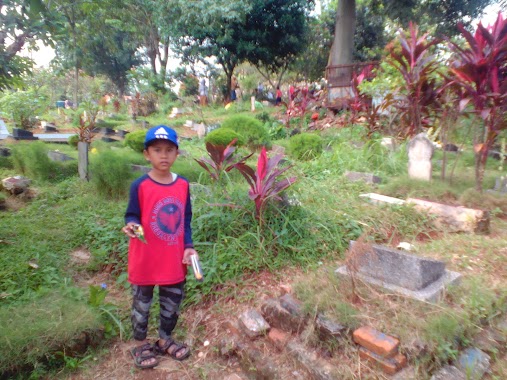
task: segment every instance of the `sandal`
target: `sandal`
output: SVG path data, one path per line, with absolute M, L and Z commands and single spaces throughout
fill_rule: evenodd
M 167 355 L 176 360 L 181 361 L 185 360 L 190 356 L 191 350 L 186 344 L 182 343 L 175 342 L 173 339 L 169 338 L 164 345 L 160 346 L 160 340 L 157 341 L 154 346 L 154 350 L 160 355 Z
M 137 368 L 144 369 L 152 368 L 158 365 L 160 361 L 156 357 L 154 350 L 154 348 L 151 344 L 147 343 L 137 347 L 131 348 L 130 352 L 134 361 L 134 363 Z M 151 359 L 155 359 L 154 363 L 148 364 L 143 364 L 144 361 L 147 361 Z

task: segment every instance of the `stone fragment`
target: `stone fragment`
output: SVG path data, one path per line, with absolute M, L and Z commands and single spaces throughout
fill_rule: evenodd
M 332 340 L 343 336 L 347 329 L 346 327 L 338 323 L 327 318 L 321 314 L 319 314 L 316 319 L 315 323 L 321 339 L 326 340 Z
M 12 194 L 15 195 L 21 194 L 27 191 L 30 184 L 31 180 L 25 177 L 21 176 L 12 176 L 14 177 L 9 177 L 2 180 L 2 184 L 3 188 Z
M 242 313 L 239 318 L 238 322 L 240 327 L 244 333 L 248 335 L 248 337 L 253 338 L 264 335 L 267 333 L 270 327 L 269 325 L 259 312 L 254 309 L 249 309 Z
M 406 202 L 414 205 L 415 209 L 425 212 L 437 217 L 433 222 L 436 227 L 450 229 L 455 232 L 466 232 L 480 234 L 488 234 L 490 225 L 490 215 L 488 211 L 472 209 L 463 207 L 457 207 L 419 199 L 409 198 Z
M 471 347 L 473 348 L 468 348 L 461 353 L 454 365 L 466 375 L 468 380 L 478 380 L 482 378 L 485 373 L 489 371 L 490 367 L 490 359 L 489 355 L 478 349 Z
M 282 380 L 277 370 L 277 364 L 269 357 L 265 355 L 259 350 L 253 347 L 247 347 L 238 353 L 241 359 L 241 366 L 244 372 L 251 378 L 258 380 Z
M 446 365 L 439 370 L 434 374 L 432 376 L 430 380 L 466 380 L 466 378 L 465 374 L 455 367 L 454 366 Z
M 352 182 L 363 181 L 369 184 L 377 184 L 381 183 L 381 178 L 370 173 L 357 172 L 353 171 L 345 171 L 344 175 L 348 180 Z
M 297 342 L 292 341 L 288 343 L 287 348 L 288 352 L 295 358 L 312 377 L 310 378 L 317 380 L 332 380 L 341 379 L 343 376 L 339 373 L 337 369 L 324 360 L 318 358 L 316 353 L 308 349 L 308 348 Z
M 428 181 L 431 181 L 432 165 L 431 160 L 434 151 L 434 147 L 432 143 L 428 138 L 425 133 L 419 133 L 408 143 L 408 154 L 409 158 L 408 169 L 408 173 L 410 178 Z
M 407 361 L 406 356 L 401 354 L 397 354 L 390 358 L 384 357 L 364 348 L 365 347 L 359 347 L 359 356 L 363 359 L 368 360 L 374 363 L 379 366 L 386 374 L 393 375 L 406 365 Z
M 281 306 L 291 313 L 291 315 L 299 317 L 303 316 L 301 304 L 298 300 L 294 299 L 292 295 L 290 294 L 285 294 L 279 298 Z
M 273 327 L 281 329 L 288 332 L 294 332 L 296 333 L 302 330 L 304 326 L 304 319 L 298 316 L 292 315 L 288 310 L 281 306 L 280 301 L 273 299 L 267 299 L 261 306 L 261 311 L 264 317 L 269 323 Z
M 283 350 L 285 347 L 290 338 L 289 334 L 281 330 L 275 328 L 271 328 L 268 334 L 268 338 L 278 350 Z
M 414 367 L 410 366 L 403 369 L 398 372 L 393 376 L 391 380 L 418 380 L 418 377 Z
M 378 355 L 384 358 L 391 358 L 398 354 L 399 340 L 393 337 L 380 332 L 369 326 L 364 326 L 357 329 L 353 332 L 353 339 L 356 343 Z

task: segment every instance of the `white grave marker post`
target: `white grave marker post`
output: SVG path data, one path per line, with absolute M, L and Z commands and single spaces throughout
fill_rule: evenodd
M 431 181 L 432 167 L 431 159 L 434 151 L 434 147 L 432 143 L 424 133 L 420 133 L 413 138 L 409 143 L 408 148 L 408 155 L 409 159 L 408 168 L 408 173 L 410 178 L 428 181 Z

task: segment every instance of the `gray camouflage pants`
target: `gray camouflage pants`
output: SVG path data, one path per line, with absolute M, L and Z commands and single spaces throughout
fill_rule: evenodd
M 184 296 L 184 282 L 172 285 L 159 285 L 160 320 L 159 331 L 159 338 L 166 340 L 170 338 L 178 320 L 179 314 L 179 308 Z M 148 329 L 149 313 L 153 298 L 154 285 L 144 286 L 132 285 L 133 304 L 132 305 L 131 319 L 133 330 L 134 339 L 138 340 L 142 340 L 146 339 Z

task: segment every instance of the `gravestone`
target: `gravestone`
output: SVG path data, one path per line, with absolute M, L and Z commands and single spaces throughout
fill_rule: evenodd
M 424 133 L 420 133 L 413 138 L 409 143 L 408 148 L 408 155 L 409 159 L 408 168 L 408 173 L 410 178 L 429 181 L 431 180 L 432 166 L 431 160 L 434 151 L 434 147 L 432 143 Z
M 101 129 L 101 133 L 107 136 L 108 135 L 114 135 L 115 133 L 116 132 L 112 129 L 107 127 L 102 127 Z
M 9 132 L 5 124 L 5 123 L 1 118 L 0 120 L 0 140 L 7 138 L 9 136 Z
M 349 248 L 353 255 L 348 267 L 345 265 L 337 269 L 335 273 L 339 275 L 348 277 L 352 275 L 364 281 L 415 299 L 432 302 L 436 302 L 440 297 L 446 285 L 456 283 L 462 275 L 458 273 L 445 270 L 445 263 L 437 260 L 413 255 L 381 245 L 368 245 L 356 246 L 357 242 L 351 241 Z M 354 246 L 357 251 L 353 252 Z
M 53 161 L 63 162 L 64 161 L 74 160 L 75 159 L 63 153 L 56 151 L 49 151 L 48 153 L 48 157 Z
M 505 194 L 507 193 L 507 177 L 502 176 L 498 178 L 496 178 L 495 183 L 493 190 L 494 191 Z
M 44 125 L 44 131 L 45 133 L 49 133 L 58 132 L 57 128 L 54 126 L 50 125 L 46 125 L 45 127 Z
M 0 157 L 9 157 L 11 154 L 11 150 L 8 148 L 4 147 L 0 147 Z
M 351 171 L 347 171 L 343 174 L 348 180 L 352 182 L 363 181 L 369 184 L 377 184 L 381 183 L 381 178 L 370 173 L 357 172 Z
M 88 167 L 89 159 L 88 155 L 89 147 L 90 144 L 86 142 L 79 141 L 78 144 L 78 171 L 80 178 L 80 179 L 88 181 L 89 180 Z
M 391 151 L 395 151 L 396 149 L 396 144 L 394 138 L 390 137 L 386 137 L 381 139 L 381 145 L 385 147 L 389 150 Z
M 29 131 L 17 128 L 13 128 L 13 135 L 14 139 L 19 140 L 37 140 L 38 138 L 33 136 L 33 133 Z

